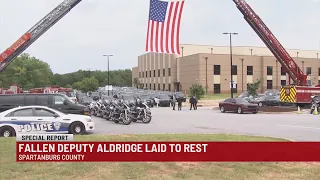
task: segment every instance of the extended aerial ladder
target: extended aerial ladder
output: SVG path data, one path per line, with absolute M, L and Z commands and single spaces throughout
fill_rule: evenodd
M 244 16 L 244 18 L 261 39 L 266 45 L 280 63 L 286 72 L 293 81 L 292 85 L 307 86 L 307 77 L 289 54 L 284 48 L 273 34 L 260 18 L 244 0 L 233 0 L 237 7 Z
M 289 85 L 282 86 L 280 90 L 280 101 L 285 102 L 294 103 L 300 106 L 301 105 L 310 104 L 311 100 L 314 95 L 320 96 L 320 86 L 309 86 L 307 82 L 307 77 L 292 58 L 269 29 L 260 18 L 247 3 L 243 0 L 233 0 L 239 10 L 243 14 L 244 18 L 265 44 L 276 58 L 289 76 Z M 292 79 L 293 83 L 290 83 L 290 79 Z
M 43 18 L 29 30 L 20 38 L 12 45 L 2 53 L 0 55 L 0 72 L 2 72 L 13 60 L 15 58 L 18 56 L 34 42 L 42 35 L 62 18 L 74 7 L 83 0 L 65 0 L 60 4 Z

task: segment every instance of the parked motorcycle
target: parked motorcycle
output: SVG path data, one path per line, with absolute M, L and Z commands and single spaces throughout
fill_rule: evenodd
M 138 98 L 137 97 L 134 104 L 131 104 L 130 110 L 131 112 L 130 114 L 133 122 L 137 122 L 139 120 L 143 122 L 144 123 L 150 123 L 150 122 L 152 118 L 150 107 L 144 102 L 140 101 L 142 100 Z
M 319 112 L 320 108 L 320 96 L 311 96 L 312 99 L 311 106 L 310 114 L 313 114 L 315 109 L 317 109 L 317 112 Z
M 130 112 L 130 108 L 124 103 L 120 103 L 118 104 L 114 102 L 112 102 L 113 107 L 113 111 L 111 111 L 111 120 L 115 122 L 116 123 L 123 122 L 124 125 L 128 125 L 131 124 L 132 120 L 129 114 Z
M 120 98 L 112 100 L 100 99 L 95 99 L 89 104 L 90 114 L 94 116 L 103 118 L 107 120 L 113 121 L 116 123 L 123 122 L 123 124 L 127 125 L 131 124 L 132 120 L 134 122 L 141 121 L 144 123 L 150 123 L 150 122 L 152 118 L 150 107 L 148 105 L 146 101 L 144 101 L 137 97 L 135 97 L 134 100 L 130 101 L 126 101 Z

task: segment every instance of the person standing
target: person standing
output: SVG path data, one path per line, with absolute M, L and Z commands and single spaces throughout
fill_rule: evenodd
M 182 105 L 183 99 L 181 97 L 177 99 L 178 105 L 178 111 L 181 111 L 182 107 Z
M 195 111 L 195 100 L 194 96 L 191 96 L 189 100 L 190 106 L 190 110 L 192 110 L 192 107 Z
M 197 103 L 198 101 L 196 97 L 194 96 L 193 95 L 194 99 L 194 110 L 197 110 Z
M 174 93 L 172 96 L 172 102 L 173 110 L 175 110 L 176 101 L 176 97 Z

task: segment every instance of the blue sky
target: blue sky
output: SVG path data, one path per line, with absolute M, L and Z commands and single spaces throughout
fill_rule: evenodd
M 79 69 L 107 70 L 106 58 L 102 54 L 114 54 L 110 61 L 110 69 L 118 69 L 131 68 L 137 65 L 137 56 L 144 53 L 149 5 L 149 0 L 84 0 L 31 46 L 26 52 L 44 61 L 48 62 L 54 72 L 59 73 L 65 73 L 75 71 Z M 228 44 L 228 37 L 224 36 L 221 32 L 236 32 L 240 34 L 232 39 L 235 46 L 265 46 L 260 39 L 245 21 L 232 0 L 186 0 L 182 18 L 180 42 L 187 44 L 199 44 L 223 46 Z M 316 50 L 320 49 L 320 1 L 316 0 L 247 0 L 247 2 L 265 22 L 285 48 Z M 28 4 L 23 0 L 0 0 L 0 51 L 3 51 L 63 0 L 28 0 Z

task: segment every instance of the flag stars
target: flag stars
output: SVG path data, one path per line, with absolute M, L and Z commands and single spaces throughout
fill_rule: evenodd
M 161 1 L 157 0 L 151 0 L 150 11 L 150 15 L 149 19 L 154 21 L 163 22 L 165 21 L 166 13 L 168 5 L 168 2 Z

